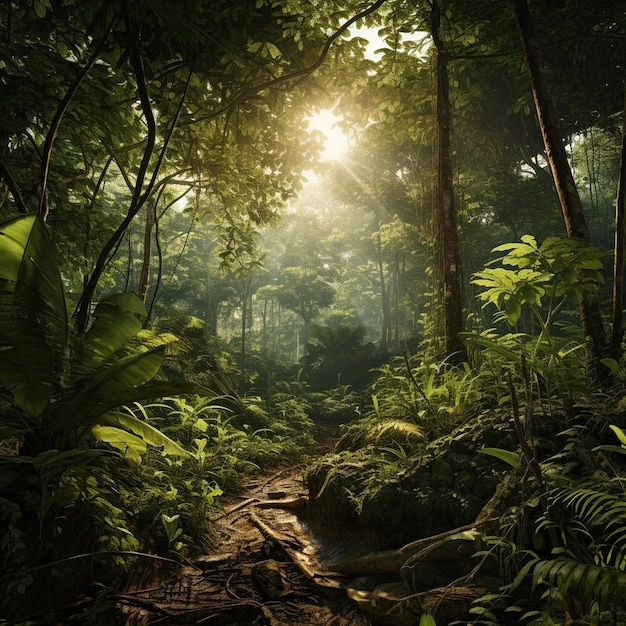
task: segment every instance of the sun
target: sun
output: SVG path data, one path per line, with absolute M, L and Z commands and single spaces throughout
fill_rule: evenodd
M 349 145 L 348 137 L 344 131 L 338 124 L 343 120 L 340 116 L 336 115 L 332 109 L 322 109 L 307 118 L 310 130 L 315 130 L 320 132 L 324 137 L 323 146 L 323 150 L 319 157 L 323 161 L 339 161 L 343 159 L 348 151 Z

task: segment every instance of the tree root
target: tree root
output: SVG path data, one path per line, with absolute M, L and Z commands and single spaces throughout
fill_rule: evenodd
M 394 550 L 376 551 L 357 557 L 337 562 L 332 565 L 332 571 L 344 574 L 359 576 L 390 573 L 397 573 L 408 559 L 420 553 L 430 552 L 446 543 L 452 536 L 476 529 L 487 522 L 480 524 L 472 523 L 432 536 L 417 540 Z M 436 558 L 440 560 L 446 557 L 439 551 Z M 460 554 L 456 552 L 448 558 L 459 558 Z

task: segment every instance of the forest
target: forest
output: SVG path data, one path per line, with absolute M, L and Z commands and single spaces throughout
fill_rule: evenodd
M 4 0 L 0 10 L 0 626 L 32 625 L 409 626 L 577 626 L 626 624 L 626 366 L 624 327 L 626 171 L 626 4 L 619 0 Z

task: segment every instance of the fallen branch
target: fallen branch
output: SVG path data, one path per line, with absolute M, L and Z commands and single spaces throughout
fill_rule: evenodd
M 451 536 L 459 533 L 474 529 L 491 521 L 489 520 L 480 524 L 472 523 L 432 536 L 417 540 L 394 550 L 377 551 L 335 563 L 331 567 L 332 571 L 344 574 L 361 576 L 373 574 L 398 572 L 405 562 L 411 557 L 423 551 L 432 549 L 436 546 L 442 544 Z
M 269 526 L 253 513 L 251 513 L 250 518 L 253 523 L 266 538 L 277 543 L 310 582 L 314 583 L 319 589 L 325 591 L 343 589 L 344 585 L 331 573 L 322 571 L 316 571 L 308 557 L 300 551 L 301 546 L 294 541 Z
M 298 510 L 304 508 L 308 502 L 308 498 L 302 496 L 299 497 L 261 501 L 254 503 L 255 506 L 262 509 L 276 508 L 290 510 Z

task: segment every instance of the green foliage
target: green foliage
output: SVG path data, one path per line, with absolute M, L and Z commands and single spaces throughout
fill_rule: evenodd
M 479 450 L 480 454 L 485 454 L 491 456 L 500 460 L 506 463 L 515 469 L 518 469 L 520 466 L 520 459 L 519 454 L 499 448 L 484 447 Z
M 583 240 L 574 238 L 564 239 L 549 237 L 539 247 L 534 237 L 525 234 L 519 243 L 507 243 L 494 248 L 494 252 L 509 251 L 499 260 L 502 264 L 517 268 L 513 270 L 505 268 L 486 269 L 475 273 L 472 283 L 485 289 L 478 295 L 486 304 L 495 304 L 500 310 L 504 309 L 507 320 L 512 327 L 519 322 L 524 304 L 529 306 L 547 339 L 550 338 L 550 326 L 552 319 L 567 300 L 580 301 L 585 293 L 596 292 L 597 284 L 604 282 L 601 259 L 607 254 Z M 543 299 L 547 300 L 547 312 L 542 316 Z
M 445 363 L 437 363 L 427 362 L 417 355 L 409 359 L 397 357 L 379 369 L 379 375 L 372 385 L 373 395 L 373 415 L 382 419 L 393 418 L 415 423 L 419 425 L 430 439 L 449 431 L 454 424 L 461 420 L 465 420 L 480 409 L 480 402 L 485 393 L 481 387 L 482 373 L 474 374 L 467 363 L 457 367 L 450 367 Z
M 151 383 L 164 358 L 165 349 L 162 345 L 146 350 L 131 342 L 139 331 L 146 313 L 142 303 L 134 294 L 119 294 L 99 302 L 94 312 L 94 321 L 83 337 L 72 335 L 67 317 L 61 280 L 43 222 L 37 216 L 15 218 L 2 226 L 1 262 L 5 287 L 0 305 L 3 328 L 0 346 L 6 357 L 0 370 L 0 379 L 7 392 L 2 409 L 1 437 L 18 436 L 24 439 L 21 448 L 34 459 L 40 454 L 56 451 L 59 455 L 85 453 L 76 449 L 91 435 L 121 450 L 129 449 L 132 458 L 137 461 L 146 444 L 166 447 L 169 453 L 186 454 L 179 446 L 133 414 L 124 414 L 113 410 L 137 400 L 160 396 L 170 392 L 199 390 L 198 386 Z M 38 384 L 31 380 L 35 374 Z
M 230 489 L 240 484 L 244 476 L 254 469 L 274 462 L 278 459 L 297 455 L 312 442 L 312 423 L 301 403 L 292 398 L 282 396 L 274 397 L 267 408 L 260 398 L 216 394 L 191 401 L 184 398 L 167 398 L 164 405 L 155 405 L 156 420 L 161 430 L 182 441 L 194 452 L 193 456 L 179 460 L 167 459 L 171 481 L 177 474 L 181 477 L 176 484 L 182 484 L 192 476 L 197 481 L 211 481 L 225 489 Z
M 422 429 L 414 423 L 395 419 L 381 419 L 373 417 L 360 420 L 349 425 L 336 444 L 336 452 L 347 450 L 353 451 L 370 446 L 389 453 L 399 458 L 404 458 L 410 454 L 415 453 L 426 440 Z
M 316 396 L 312 396 L 312 401 L 314 405 L 315 411 L 323 421 L 327 421 L 335 423 L 347 423 L 361 416 L 361 406 L 364 404 L 362 395 L 357 392 L 349 385 L 341 385 L 341 386 L 330 389 Z
M 531 375 L 533 385 L 549 397 L 557 395 L 569 404 L 586 388 L 587 376 L 583 339 L 579 329 L 567 323 L 565 304 L 581 299 L 586 293 L 594 292 L 603 280 L 601 272 L 603 252 L 581 240 L 548 238 L 539 247 L 532 236 L 524 236 L 521 243 L 510 243 L 497 247 L 495 251 L 508 251 L 501 262 L 517 269 L 497 268 L 484 270 L 475 274 L 472 282 L 485 290 L 478 295 L 487 305 L 495 303 L 511 326 L 518 324 L 525 308 L 530 311 L 539 331 L 536 335 L 521 333 L 498 335 L 490 331 L 463 334 L 464 341 L 476 356 L 483 350 L 481 367 L 491 369 L 495 380 L 501 379 L 502 366 L 523 381 Z
M 80 534 L 86 549 L 135 550 L 139 543 L 128 528 L 130 521 L 115 502 L 120 497 L 93 477 L 104 470 L 118 477 L 125 466 L 122 456 L 131 464 L 140 463 L 149 449 L 159 449 L 161 454 L 182 458 L 191 456 L 178 443 L 153 426 L 139 401 L 171 394 L 206 390 L 198 385 L 153 381 L 166 354 L 164 345 L 145 348 L 137 337 L 147 312 L 134 294 L 120 294 L 100 301 L 94 311 L 94 321 L 82 337 L 73 333 L 67 317 L 62 282 L 43 220 L 36 216 L 17 217 L 0 226 L 0 277 L 3 287 L 0 297 L 0 349 L 5 357 L 0 366 L 0 440 L 11 436 L 19 442 L 16 452 L 0 456 L 0 497 L 14 504 L 15 512 L 9 523 L 9 533 L 15 535 L 13 547 L 3 537 L 2 562 L 4 571 L 17 571 L 28 565 L 80 547 L 79 541 L 70 548 L 65 541 L 54 541 L 83 514 L 92 522 Z M 19 532 L 29 541 L 17 541 Z M 19 558 L 12 552 L 22 546 Z
M 616 452 L 622 454 L 626 454 L 626 432 L 622 429 L 614 425 L 610 425 L 609 427 L 615 434 L 618 440 L 619 440 L 620 446 L 608 445 L 597 446 L 594 450 L 600 450 L 608 452 Z
M 305 326 L 308 326 L 313 318 L 318 314 L 319 310 L 329 306 L 335 297 L 335 290 L 322 276 L 314 274 L 306 267 L 285 267 L 281 273 L 282 284 L 276 296 L 281 305 L 301 316 Z
M 334 329 L 330 327 L 313 324 L 309 324 L 309 341 L 306 345 L 306 353 L 303 359 L 303 366 L 302 375 L 311 385 L 316 390 L 336 388 L 342 384 L 363 387 L 371 376 L 369 371 L 379 363 L 379 356 L 376 348 L 373 343 L 364 344 L 365 329 L 361 327 L 352 328 L 341 326 Z
M 436 622 L 432 614 L 428 613 L 424 613 L 420 616 L 419 625 L 417 626 L 436 626 Z
M 605 623 L 598 615 L 618 607 L 626 608 L 623 599 L 626 595 L 626 576 L 624 569 L 626 562 L 626 503 L 619 485 L 596 476 L 555 487 L 549 494 L 546 512 L 539 520 L 537 531 L 553 529 L 561 535 L 563 547 L 554 550 L 552 558 L 539 560 L 533 568 L 533 580 L 536 585 L 547 584 L 556 589 L 562 596 L 570 592 L 579 601 L 583 615 L 595 615 L 601 623 Z

